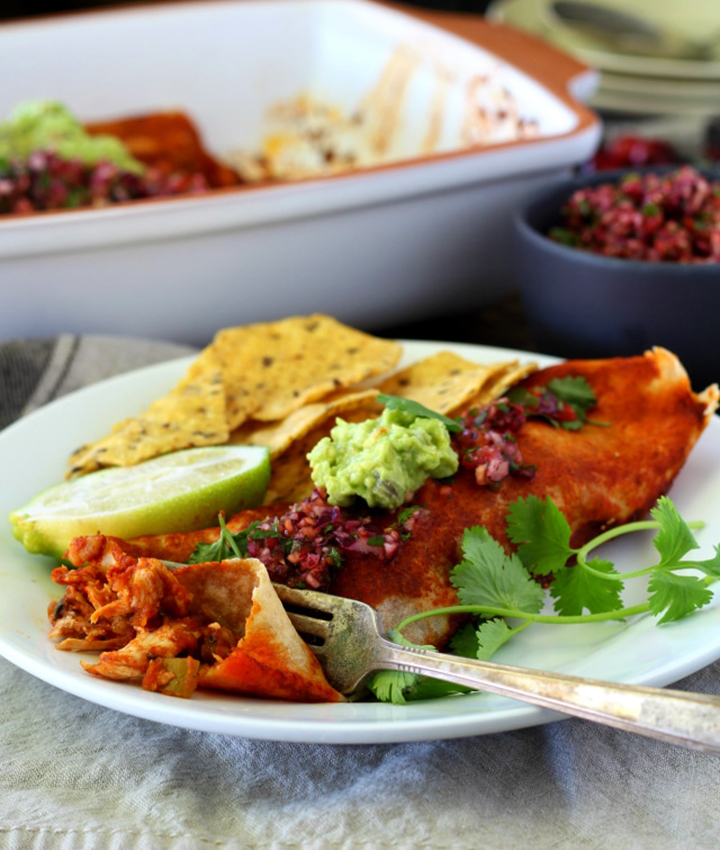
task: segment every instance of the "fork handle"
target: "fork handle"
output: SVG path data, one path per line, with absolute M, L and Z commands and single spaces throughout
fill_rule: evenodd
M 405 672 L 422 674 L 515 699 L 699 751 L 720 754 L 720 697 L 661 688 L 615 683 L 452 656 L 442 653 L 402 647 L 382 639 L 378 647 L 377 669 L 394 669 Z

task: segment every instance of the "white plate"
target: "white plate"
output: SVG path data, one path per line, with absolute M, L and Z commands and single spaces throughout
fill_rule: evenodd
M 187 728 L 253 738 L 330 743 L 381 743 L 459 737 L 519 728 L 558 719 L 559 715 L 495 696 L 474 694 L 398 706 L 383 704 L 303 705 L 199 692 L 188 702 L 144 691 L 140 687 L 95 679 L 81 669 L 78 654 L 58 652 L 47 638 L 46 607 L 59 589 L 48 579 L 52 562 L 26 554 L 5 523 L 0 531 L 0 653 L 15 665 L 63 690 L 103 706 L 143 718 Z M 720 657 L 720 610 L 716 598 L 711 606 L 679 622 L 660 627 L 647 617 L 623 624 L 530 627 L 497 655 L 499 661 L 626 682 L 659 685 L 671 683 Z M 76 446 L 105 432 L 117 420 L 141 412 L 148 403 L 170 388 L 186 369 L 190 359 L 181 359 L 133 372 L 90 387 L 53 403 L 0 432 L 0 466 L 6 483 L 0 498 L 4 516 L 40 490 L 62 479 L 67 457 Z M 687 520 L 702 518 L 708 522 L 698 539 L 709 557 L 713 543 L 720 541 L 720 519 L 712 507 L 720 502 L 720 421 L 714 419 L 673 488 L 672 497 Z M 406 343 L 407 361 L 448 347 L 469 358 L 486 362 L 516 356 L 549 364 L 550 359 L 501 349 L 430 343 Z M 605 552 L 620 568 L 653 562 L 653 549 L 649 539 L 615 542 Z

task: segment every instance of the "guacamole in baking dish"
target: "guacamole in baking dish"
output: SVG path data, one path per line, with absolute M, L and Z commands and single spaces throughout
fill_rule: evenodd
M 22 103 L 11 113 L 10 120 L 0 125 L 0 159 L 8 160 L 14 158 L 25 159 L 36 151 L 52 151 L 64 159 L 75 159 L 92 166 L 103 160 L 131 172 L 140 173 L 144 170 L 143 165 L 135 159 L 120 140 L 110 135 L 90 135 L 64 105 L 50 101 L 38 100 Z

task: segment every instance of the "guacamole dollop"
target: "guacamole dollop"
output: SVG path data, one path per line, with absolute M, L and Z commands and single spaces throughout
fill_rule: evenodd
M 355 423 L 338 418 L 329 436 L 320 440 L 308 455 L 314 483 L 326 490 L 329 504 L 346 507 L 359 495 L 369 506 L 391 509 L 401 506 L 406 500 L 406 496 L 416 490 L 429 478 L 443 478 L 457 472 L 458 458 L 451 446 L 449 431 L 439 419 L 418 417 L 408 411 L 386 408 L 380 417 Z
M 87 165 L 94 165 L 101 161 L 108 161 L 127 171 L 142 173 L 145 167 L 131 155 L 126 147 L 119 139 L 109 135 L 89 135 L 78 120 L 61 103 L 39 100 L 23 103 L 14 109 L 8 122 L 0 124 L 0 159 L 26 159 L 35 151 L 51 151 L 63 159 L 79 159 Z

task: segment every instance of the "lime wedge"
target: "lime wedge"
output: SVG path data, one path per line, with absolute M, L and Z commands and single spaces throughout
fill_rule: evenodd
M 228 515 L 262 503 L 270 476 L 269 452 L 265 447 L 245 446 L 214 446 L 177 451 L 128 467 L 111 467 L 57 485 L 40 493 L 25 505 L 9 514 L 13 533 L 29 552 L 61 558 L 73 537 L 99 533 L 129 539 L 142 535 L 194 530 L 216 524 L 218 512 L 223 511 Z

